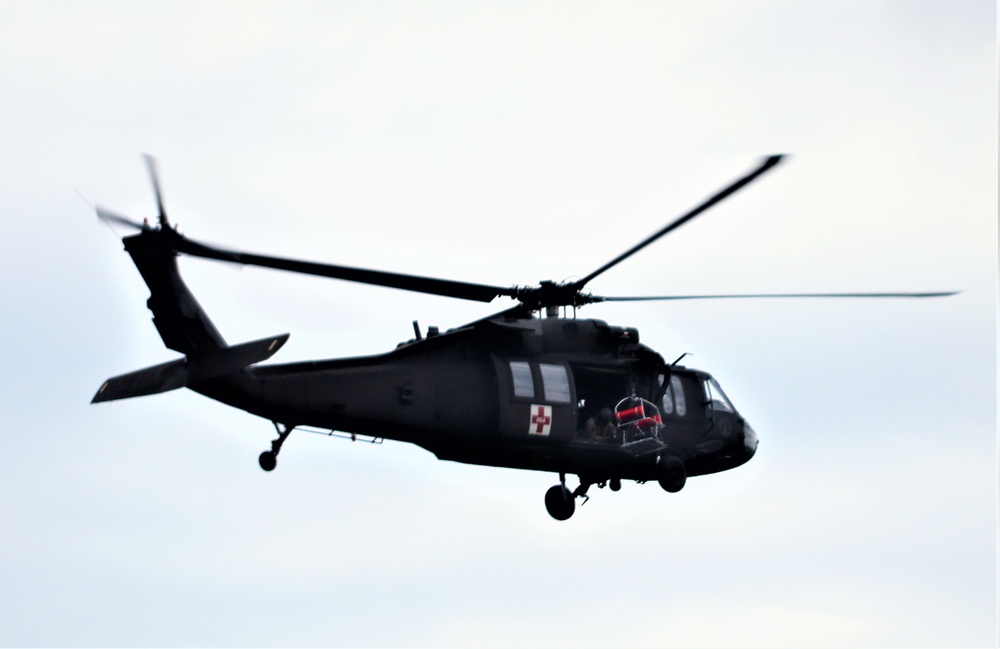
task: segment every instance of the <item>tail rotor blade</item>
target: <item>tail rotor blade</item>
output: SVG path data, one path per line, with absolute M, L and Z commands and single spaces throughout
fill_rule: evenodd
M 165 210 L 156 159 L 152 156 L 148 154 L 144 154 L 144 156 L 151 181 L 156 198 L 158 209 L 158 218 L 160 226 L 165 228 L 170 226 Z
M 98 217 L 108 225 L 117 224 L 140 230 L 144 229 L 144 225 L 97 205 L 95 208 Z

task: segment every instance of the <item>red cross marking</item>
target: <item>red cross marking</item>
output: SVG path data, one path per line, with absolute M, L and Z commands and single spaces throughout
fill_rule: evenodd
M 545 411 L 545 406 L 539 406 L 538 413 L 531 416 L 531 422 L 533 425 L 537 425 L 536 433 L 539 434 L 543 433 L 545 427 L 551 424 L 552 420 L 551 416 L 548 416 Z

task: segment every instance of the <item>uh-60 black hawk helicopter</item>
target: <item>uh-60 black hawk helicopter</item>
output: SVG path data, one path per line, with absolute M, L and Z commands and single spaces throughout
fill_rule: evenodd
M 760 177 L 782 160 L 775 155 L 697 207 L 581 279 L 564 283 L 545 281 L 534 287 L 501 287 L 279 258 L 220 249 L 184 237 L 167 219 L 154 159 L 146 158 L 159 210 L 157 224 L 139 223 L 98 207 L 98 216 L 107 223 L 135 227 L 139 232 L 122 240 L 152 294 L 146 303 L 165 346 L 184 354 L 184 358 L 109 379 L 97 391 L 93 403 L 164 392 L 183 387 L 272 421 L 279 436 L 259 458 L 261 468 L 272 471 L 285 438 L 296 428 L 415 443 L 444 460 L 558 473 L 560 481 L 544 495 L 549 515 L 563 521 L 574 513 L 576 501 L 593 485 L 619 490 L 622 480 L 657 481 L 667 492 L 679 492 L 689 477 L 729 470 L 748 461 L 755 453 L 759 438 L 707 372 L 665 362 L 659 353 L 639 342 L 638 330 L 575 317 L 577 308 L 597 302 L 754 297 L 932 297 L 951 293 L 886 293 L 601 297 L 582 291 L 593 279 Z M 415 338 L 382 355 L 258 366 L 281 348 L 289 334 L 229 346 L 181 279 L 176 261 L 179 254 L 271 268 L 481 302 L 507 297 L 517 301 L 515 307 L 443 333 L 432 327 L 424 336 L 414 321 Z M 580 485 L 571 491 L 566 485 L 566 474 L 578 475 Z

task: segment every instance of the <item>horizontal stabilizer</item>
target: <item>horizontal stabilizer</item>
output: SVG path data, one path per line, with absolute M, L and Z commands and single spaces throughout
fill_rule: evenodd
M 184 387 L 194 383 L 220 377 L 269 358 L 288 340 L 289 333 L 225 348 L 206 355 L 193 358 L 183 358 L 108 379 L 93 398 L 92 403 L 108 401 L 160 393 Z

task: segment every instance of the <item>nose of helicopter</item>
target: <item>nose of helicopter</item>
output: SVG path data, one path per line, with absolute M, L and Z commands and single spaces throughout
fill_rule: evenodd
M 743 438 L 745 451 L 747 455 L 747 459 L 751 458 L 755 453 L 758 445 L 758 438 L 756 433 L 748 423 L 744 423 L 744 434 Z

